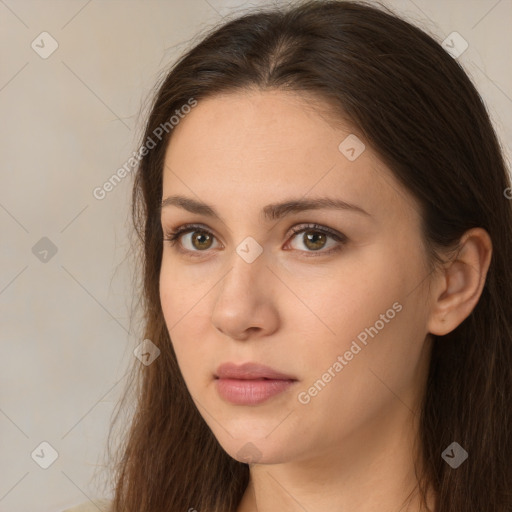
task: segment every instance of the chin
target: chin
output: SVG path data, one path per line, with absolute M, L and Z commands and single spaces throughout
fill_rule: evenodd
M 282 451 L 273 446 L 268 446 L 268 442 L 263 447 L 263 443 L 256 440 L 255 442 L 249 441 L 239 444 L 238 449 L 234 452 L 230 452 L 228 453 L 231 457 L 240 462 L 246 463 L 250 465 L 255 464 L 275 464 L 285 462 Z
M 250 430 L 246 430 L 244 435 L 230 437 L 226 432 L 223 432 L 222 439 L 216 436 L 219 443 L 227 454 L 234 459 L 240 462 L 251 464 L 275 464 L 285 462 L 288 458 L 286 453 L 288 448 L 287 444 L 290 440 L 290 436 L 283 437 L 276 435 L 265 437 L 266 436 L 251 435 Z M 267 433 L 272 431 L 272 428 L 268 428 Z

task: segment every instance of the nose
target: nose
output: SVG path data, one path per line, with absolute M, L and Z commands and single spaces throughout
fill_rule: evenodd
M 213 325 L 219 332 L 236 340 L 244 341 L 250 338 L 267 336 L 276 331 L 279 325 L 279 316 L 277 308 L 276 292 L 278 291 L 278 282 L 272 272 L 267 268 L 264 253 L 251 263 L 248 263 L 234 251 L 231 269 L 227 273 L 216 288 L 217 292 L 212 312 L 211 320 Z

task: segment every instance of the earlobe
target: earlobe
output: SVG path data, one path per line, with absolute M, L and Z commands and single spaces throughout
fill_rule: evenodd
M 431 309 L 428 324 L 428 331 L 435 335 L 445 335 L 452 331 L 468 317 L 478 302 L 484 286 L 492 255 L 492 242 L 488 233 L 482 228 L 471 228 L 461 238 L 460 248 L 453 259 L 445 265 L 436 278 L 435 286 L 432 286 Z

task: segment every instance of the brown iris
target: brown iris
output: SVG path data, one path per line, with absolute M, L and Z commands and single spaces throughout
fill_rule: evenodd
M 192 233 L 192 243 L 196 249 L 208 249 L 211 245 L 212 241 L 212 237 L 207 233 L 199 231 L 196 231 Z M 196 240 L 198 243 L 198 245 L 195 244 Z
M 317 250 L 322 248 L 325 244 L 326 240 L 326 235 L 317 231 L 312 230 L 308 231 L 303 232 L 305 237 L 304 242 L 307 247 L 313 250 Z M 311 246 L 309 245 L 311 242 Z

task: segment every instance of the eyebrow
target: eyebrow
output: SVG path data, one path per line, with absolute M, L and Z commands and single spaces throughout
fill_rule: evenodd
M 352 211 L 369 217 L 373 216 L 362 208 L 354 204 L 339 199 L 326 197 L 321 197 L 312 199 L 292 199 L 282 202 L 269 204 L 262 208 L 263 215 L 267 221 L 277 220 L 291 214 L 309 210 L 322 209 L 334 209 Z M 174 206 L 182 208 L 190 212 L 207 216 L 212 217 L 224 222 L 218 213 L 212 206 L 194 199 L 179 195 L 173 195 L 164 199 L 161 203 L 160 210 L 169 206 Z

